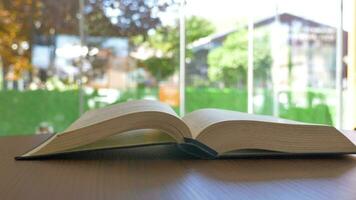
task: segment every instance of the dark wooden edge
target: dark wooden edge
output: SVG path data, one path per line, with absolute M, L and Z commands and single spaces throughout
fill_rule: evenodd
M 66 155 L 83 152 L 93 152 L 105 150 L 124 149 L 135 148 L 139 147 L 176 144 L 180 150 L 184 152 L 197 158 L 206 159 L 212 159 L 239 158 L 271 158 L 275 157 L 279 158 L 308 157 L 322 157 L 337 156 L 341 156 L 349 154 L 356 154 L 356 152 L 331 152 L 309 153 L 288 153 L 276 151 L 260 150 L 256 150 L 256 152 L 248 152 L 250 153 L 236 151 L 236 153 L 231 152 L 226 154 L 220 155 L 214 150 L 202 143 L 196 140 L 188 138 L 184 138 L 184 143 L 180 144 L 173 142 L 167 142 L 146 144 L 132 145 L 128 146 L 114 147 L 94 149 L 70 151 L 59 153 L 31 156 L 23 156 L 23 154 L 14 158 L 16 160 L 36 160 L 55 159 L 59 156 Z M 33 149 L 55 136 L 56 135 L 52 135 L 38 145 L 31 149 Z
M 317 158 L 324 157 L 336 157 L 347 156 L 352 154 L 356 154 L 356 152 L 330 152 L 310 153 L 289 153 L 274 151 L 265 151 L 267 152 L 253 153 L 249 153 L 247 154 L 241 153 L 221 155 L 217 158 L 303 158 L 303 157 L 308 158 L 319 157 Z

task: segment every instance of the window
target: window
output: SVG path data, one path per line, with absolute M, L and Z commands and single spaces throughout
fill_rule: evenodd
M 87 110 L 133 99 L 151 99 L 163 101 L 171 105 L 179 113 L 188 113 L 200 108 L 211 107 L 276 116 L 307 122 L 325 124 L 352 129 L 355 110 L 342 108 L 342 104 L 352 105 L 348 93 L 354 86 L 352 55 L 348 51 L 355 35 L 350 34 L 355 28 L 353 0 L 313 1 L 264 1 L 260 0 L 248 1 L 161 0 L 157 1 L 141 0 L 61 0 L 57 1 L 45 0 L 36 1 L 7 0 L 0 2 L 0 86 L 0 135 L 27 134 L 62 131 Z M 344 13 L 341 9 L 342 1 L 344 5 Z

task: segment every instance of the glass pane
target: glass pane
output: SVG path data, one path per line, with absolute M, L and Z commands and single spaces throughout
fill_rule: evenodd
M 273 46 L 275 29 L 274 26 L 274 21 L 276 9 L 276 5 L 271 1 L 267 3 L 264 1 L 266 5 L 263 6 L 263 12 L 258 12 L 260 11 L 253 12 L 253 68 L 253 101 L 254 113 L 259 114 L 270 115 L 274 115 L 273 88 L 272 72 L 273 66 Z M 260 0 L 255 2 L 261 2 Z M 252 9 L 254 10 L 254 6 Z
M 78 109 L 78 89 L 77 80 L 78 70 L 76 61 L 81 53 L 81 48 L 77 45 L 72 48 L 68 48 L 69 42 L 74 42 L 74 38 L 78 33 L 78 21 L 77 16 L 78 2 L 69 0 L 53 1 L 49 0 L 29 1 L 20 0 L 16 1 L 5 0 L 0 2 L 0 36 L 1 40 L 0 47 L 1 68 L 0 89 L 0 135 L 29 134 L 55 132 L 63 130 L 79 116 Z
M 0 3 L 0 136 L 5 135 L 42 133 L 62 131 L 79 116 L 83 111 L 133 99 L 154 99 L 168 103 L 178 111 L 179 103 L 178 78 L 179 60 L 179 0 L 148 1 L 144 0 L 66 0 L 14 1 L 6 0 Z M 219 1 L 187 0 L 186 7 L 186 55 L 185 59 L 186 63 L 186 111 L 190 112 L 200 108 L 212 107 L 247 112 L 247 92 L 248 44 L 248 24 L 253 18 L 253 54 L 254 74 L 253 103 L 255 113 L 273 115 L 301 121 L 335 125 L 337 98 L 336 83 L 337 47 L 338 1 L 302 1 L 261 1 L 223 0 Z M 346 60 L 349 28 L 354 21 L 345 21 L 342 58 Z M 347 80 L 346 61 L 343 65 L 343 82 Z M 344 12 L 345 16 L 355 16 L 351 13 Z M 84 85 L 81 91 L 79 82 Z
M 147 99 L 160 100 L 169 104 L 178 110 L 179 104 L 178 79 L 179 57 L 179 5 L 173 1 L 155 1 L 137 0 L 133 1 L 121 0 L 89 0 L 85 2 L 84 10 L 85 30 L 85 41 L 87 52 L 83 60 L 88 67 L 84 70 L 85 86 L 84 90 L 86 95 L 90 96 L 87 103 L 90 109 L 133 99 Z
M 248 30 L 248 21 L 252 13 L 254 30 L 253 37 L 254 89 L 254 113 L 273 115 L 300 121 L 335 125 L 337 97 L 336 88 L 336 46 L 338 15 L 338 1 L 268 1 L 255 1 L 251 2 L 241 1 L 211 1 L 189 0 L 187 4 L 186 32 L 187 36 L 186 102 L 187 112 L 206 107 L 215 107 L 247 112 L 247 106 Z M 320 8 L 320 4 L 323 4 L 323 10 L 319 12 L 314 12 Z M 196 20 L 193 26 L 189 27 L 189 21 Z M 190 39 L 190 34 L 199 37 Z M 205 9 L 199 9 L 203 4 Z
M 179 104 L 178 93 L 178 55 L 179 43 L 178 8 L 177 2 L 170 0 L 154 1 L 138 0 L 134 1 L 120 0 L 64 0 L 54 1 L 50 0 L 32 1 L 0 1 L 0 36 L 5 42 L 0 44 L 1 65 L 0 120 L 0 135 L 27 134 L 62 131 L 81 115 L 80 110 L 86 110 L 132 99 L 158 99 L 168 103 L 177 109 Z M 79 87 L 79 82 L 83 82 L 83 91 Z M 78 104 L 82 98 L 82 105 Z
M 356 96 L 356 76 L 355 78 L 356 70 L 355 66 L 356 62 L 356 20 L 356 1 L 352 0 L 343 0 L 343 23 L 345 34 L 345 40 L 347 48 L 345 48 L 346 52 L 346 56 L 344 58 L 345 63 L 347 67 L 345 71 L 346 73 L 346 77 L 345 84 L 346 86 L 343 97 L 343 128 L 348 130 L 352 130 L 352 129 L 356 130 L 356 102 L 355 104 Z
M 291 1 L 279 1 L 277 15 L 275 19 L 276 33 L 275 40 L 273 40 L 273 61 L 272 78 L 274 82 L 274 88 L 277 94 L 273 99 L 279 103 L 278 115 L 282 117 L 307 122 L 335 125 L 336 116 L 337 94 L 335 89 L 336 85 L 336 54 L 337 48 L 336 44 L 338 17 L 338 1 L 308 1 L 304 0 L 300 1 Z M 324 5 L 322 10 L 320 4 Z
M 218 1 L 188 0 L 186 8 L 186 40 L 187 44 L 186 71 L 186 108 L 188 112 L 201 108 L 211 107 L 229 109 L 240 111 L 247 111 L 247 93 L 246 89 L 247 67 L 247 31 L 246 29 L 249 5 L 246 1 L 230 1 L 226 0 Z

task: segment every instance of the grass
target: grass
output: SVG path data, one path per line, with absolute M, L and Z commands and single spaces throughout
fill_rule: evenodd
M 60 132 L 70 125 L 73 121 L 79 117 L 78 106 L 78 90 L 58 91 L 53 91 L 37 90 L 35 91 L 27 91 L 23 92 L 15 91 L 4 91 L 0 92 L 0 136 L 11 135 L 19 135 L 34 134 L 37 128 L 41 122 L 46 122 L 54 127 L 55 132 Z M 290 102 L 279 107 L 281 117 L 306 122 L 326 124 L 333 125 L 333 120 L 334 106 L 328 106 L 325 102 L 333 94 L 329 91 L 317 91 L 311 90 L 306 93 L 302 97 L 305 102 L 304 107 L 292 102 L 298 95 L 287 92 L 286 93 Z M 247 94 L 246 90 L 230 89 L 204 88 L 187 88 L 186 93 L 186 110 L 189 112 L 202 108 L 220 108 L 246 112 L 247 108 Z M 124 92 L 116 102 L 123 102 L 130 99 L 140 99 L 149 96 L 157 97 L 157 89 L 141 89 Z M 262 90 L 256 92 L 263 97 L 261 106 L 255 106 L 255 113 L 272 115 L 272 107 L 273 103 L 270 91 Z M 95 97 L 98 93 L 94 93 L 85 97 L 86 101 L 91 98 Z M 179 108 L 173 108 L 177 111 Z M 320 102 L 316 104 L 312 102 Z M 87 105 L 85 109 L 89 109 Z
M 61 92 L 59 91 L 53 91 L 38 90 L 34 91 L 27 91 L 23 92 L 13 91 L 0 92 L 0 136 L 9 134 L 20 135 L 31 134 L 35 133 L 36 129 L 41 122 L 46 122 L 52 125 L 56 131 L 60 131 L 69 126 L 79 116 L 78 105 L 78 91 L 73 90 Z
M 322 124 L 333 125 L 333 116 L 335 116 L 335 110 L 334 106 L 327 105 L 326 100 L 333 95 L 332 91 L 326 90 L 319 92 L 314 90 L 310 90 L 301 94 L 299 93 L 283 92 L 288 98 L 290 102 L 286 104 L 279 104 L 279 117 L 305 122 Z M 226 89 L 206 88 L 188 88 L 186 91 L 186 105 L 187 113 L 197 109 L 210 107 L 211 108 L 217 108 L 234 110 L 243 112 L 247 112 L 247 90 Z M 256 93 L 263 97 L 262 105 L 258 106 L 254 105 L 254 111 L 256 114 L 271 115 L 273 114 L 273 101 L 272 92 L 267 90 L 261 90 Z M 302 98 L 305 102 L 306 106 L 298 106 L 294 101 Z M 319 102 L 316 104 L 313 102 Z

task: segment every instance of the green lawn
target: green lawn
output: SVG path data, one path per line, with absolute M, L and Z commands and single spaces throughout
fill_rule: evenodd
M 286 104 L 279 104 L 279 111 L 280 117 L 299 121 L 324 124 L 333 125 L 333 120 L 332 116 L 335 116 L 335 107 L 326 104 L 326 99 L 330 98 L 334 95 L 332 91 L 327 90 L 321 91 L 310 90 L 301 94 L 288 92 L 284 92 L 290 101 Z M 247 112 L 247 90 L 226 89 L 206 88 L 199 89 L 197 88 L 188 88 L 186 92 L 186 107 L 188 112 L 201 108 L 211 107 L 216 108 L 229 109 L 243 112 Z M 273 111 L 273 103 L 272 92 L 267 90 L 256 91 L 264 98 L 261 106 L 255 106 L 254 109 L 256 114 L 272 115 Z M 304 106 L 297 105 L 294 100 L 298 98 L 304 100 L 305 104 Z M 313 102 L 320 102 L 318 103 L 313 105 Z
M 38 90 L 36 91 L 27 91 L 23 92 L 13 91 L 4 91 L 0 92 L 0 136 L 9 135 L 18 135 L 31 134 L 35 133 L 36 129 L 41 122 L 46 122 L 52 125 L 56 132 L 62 131 L 72 123 L 79 116 L 78 109 L 78 90 L 58 91 L 52 91 Z M 293 99 L 298 95 L 285 92 L 291 102 L 286 104 L 280 105 L 280 117 L 314 123 L 333 124 L 332 116 L 334 116 L 334 108 L 326 105 L 325 100 L 334 94 L 330 91 L 315 91 L 311 90 L 302 95 L 307 105 L 301 106 L 293 103 Z M 229 109 L 239 111 L 246 112 L 247 108 L 247 94 L 246 90 L 230 89 L 202 88 L 187 88 L 186 93 L 186 108 L 188 112 L 201 108 L 208 108 L 206 107 Z M 157 96 L 157 89 L 139 89 L 141 90 L 125 91 L 116 102 L 122 102 L 131 99 L 139 99 L 149 96 L 153 97 Z M 272 102 L 271 91 L 256 91 L 263 97 L 262 106 L 255 107 L 256 113 L 263 114 L 272 114 Z M 85 97 L 86 101 L 97 96 L 95 92 Z M 316 99 L 319 103 L 313 106 Z M 179 108 L 173 108 L 177 111 Z
M 79 116 L 78 109 L 78 91 L 66 91 L 62 92 L 56 91 L 50 91 L 38 90 L 36 91 L 27 91 L 23 92 L 13 91 L 0 92 L 0 135 L 15 134 L 17 135 L 22 134 L 33 134 L 35 131 L 37 126 L 42 122 L 47 122 L 54 126 L 55 130 L 58 131 L 62 130 L 72 122 Z

